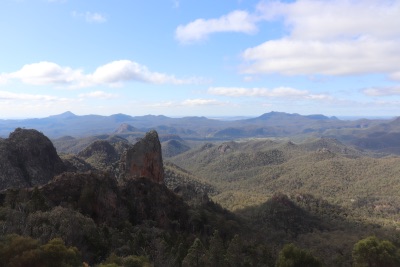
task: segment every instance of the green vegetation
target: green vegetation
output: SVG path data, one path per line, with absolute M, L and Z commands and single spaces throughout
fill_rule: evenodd
M 81 255 L 76 247 L 67 247 L 62 239 L 58 238 L 52 239 L 47 243 L 42 245 L 36 240 L 29 237 L 25 237 L 16 235 L 7 235 L 0 238 L 0 265 L 14 267 L 20 266 L 41 267 L 70 267 L 81 266 L 83 265 Z
M 322 263 L 308 252 L 304 250 L 302 250 L 298 248 L 294 245 L 293 244 L 289 244 L 284 246 L 282 250 L 279 253 L 278 259 L 277 260 L 276 267 L 301 267 L 305 266 L 310 267 L 322 267 Z
M 373 158 L 371 154 L 348 147 L 333 139 L 317 139 L 297 144 L 290 142 L 283 142 L 259 140 L 240 142 L 229 142 L 220 144 L 204 146 L 179 155 L 168 160 L 198 176 L 215 188 L 218 194 L 212 194 L 212 199 L 230 210 L 237 210 L 263 203 L 277 192 L 282 192 L 288 195 L 305 194 L 309 193 L 317 197 L 353 210 L 361 216 L 373 217 L 376 222 L 382 224 L 387 224 L 400 219 L 397 211 L 400 207 L 400 182 L 398 174 L 400 170 L 400 157 L 393 157 Z
M 400 265 L 400 252 L 398 248 L 389 241 L 385 240 L 380 240 L 374 236 L 371 236 L 359 241 L 354 245 L 353 252 L 354 267 L 394 267 Z
M 400 197 L 399 158 L 392 156 L 383 157 L 346 146 L 336 140 L 328 138 L 309 139 L 298 144 L 285 140 L 258 139 L 204 144 L 184 152 L 180 151 L 180 145 L 190 142 L 170 142 L 169 135 L 166 139 L 170 157 L 165 162 L 165 184 L 153 183 L 150 179 L 142 178 L 120 181 L 117 177 L 121 155 L 130 144 L 124 139 L 114 138 L 114 142 L 96 141 L 76 155 L 63 155 L 64 161 L 72 172 L 65 172 L 49 182 L 33 188 L 10 189 L 0 192 L 0 266 L 41 266 L 179 266 L 213 266 L 230 267 L 265 266 L 269 267 L 320 266 L 348 267 L 353 266 L 400 266 L 399 245 Z M 69 143 L 76 139 L 66 138 Z

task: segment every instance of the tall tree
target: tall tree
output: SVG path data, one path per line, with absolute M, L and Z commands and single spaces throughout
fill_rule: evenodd
M 400 266 L 400 256 L 399 249 L 389 241 L 385 240 L 379 240 L 376 236 L 371 236 L 366 238 L 359 241 L 354 245 L 352 254 L 354 265 L 354 267 L 393 267 Z
M 282 250 L 280 252 L 277 260 L 276 267 L 303 267 L 307 266 L 308 267 L 321 267 L 322 263 L 317 259 L 309 252 L 296 247 L 294 244 L 289 244 L 284 246 Z
M 206 254 L 206 250 L 204 246 L 199 238 L 196 238 L 193 243 L 191 247 L 189 249 L 187 254 L 182 263 L 182 267 L 197 267 L 206 266 L 206 258 L 205 260 Z
M 225 251 L 222 238 L 220 236 L 218 230 L 215 230 L 212 237 L 211 237 L 209 246 L 208 255 L 210 266 L 215 267 L 220 267 L 225 265 Z
M 241 262 L 243 261 L 242 248 L 242 243 L 240 237 L 236 234 L 232 240 L 230 242 L 226 252 L 226 260 L 228 264 L 228 266 L 233 267 L 238 267 L 242 266 Z

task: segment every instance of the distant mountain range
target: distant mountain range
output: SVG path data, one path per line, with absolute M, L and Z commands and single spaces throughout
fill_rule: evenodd
M 161 115 L 131 116 L 123 114 L 115 114 L 110 116 L 92 115 L 78 116 L 69 111 L 64 113 L 43 118 L 16 120 L 0 120 L 0 137 L 6 137 L 18 127 L 22 128 L 37 129 L 53 140 L 72 143 L 76 143 L 83 138 L 96 140 L 120 137 L 132 142 L 141 137 L 147 132 L 154 129 L 158 132 L 162 141 L 176 139 L 206 141 L 222 141 L 251 138 L 289 138 L 293 140 L 304 140 L 311 137 L 326 137 L 335 138 L 347 144 L 353 145 L 362 149 L 373 150 L 385 153 L 400 153 L 400 118 L 390 119 L 374 119 L 342 120 L 335 117 L 330 117 L 319 114 L 309 115 L 292 114 L 281 112 L 269 112 L 254 118 L 240 118 L 233 120 L 225 120 L 211 119 L 204 117 L 191 117 L 173 118 Z M 85 140 L 84 145 L 88 145 Z

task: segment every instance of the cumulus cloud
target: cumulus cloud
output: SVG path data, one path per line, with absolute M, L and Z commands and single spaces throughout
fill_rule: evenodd
M 248 34 L 256 33 L 257 29 L 256 22 L 255 18 L 245 11 L 238 10 L 230 13 L 219 18 L 215 19 L 198 19 L 185 25 L 178 26 L 175 32 L 175 36 L 178 41 L 182 43 L 191 43 L 203 40 L 207 38 L 210 34 L 220 32 L 240 32 Z
M 3 84 L 10 80 L 18 80 L 24 83 L 34 85 L 52 85 L 65 86 L 71 88 L 80 88 L 98 85 L 119 86 L 125 82 L 134 81 L 156 84 L 176 84 L 174 85 L 201 83 L 201 79 L 196 78 L 178 79 L 173 75 L 169 75 L 162 73 L 150 71 L 147 67 L 129 60 L 114 61 L 98 67 L 93 73 L 86 74 L 80 69 L 73 69 L 69 67 L 64 67 L 52 62 L 43 61 L 38 63 L 28 64 L 24 66 L 19 70 L 11 73 L 4 73 L 0 75 L 0 84 Z
M 269 40 L 257 46 L 245 50 L 242 55 L 247 64 L 241 71 L 248 74 L 262 74 L 277 73 L 289 75 L 305 75 L 312 74 L 335 75 L 345 75 L 371 73 L 385 73 L 395 78 L 400 77 L 396 73 L 400 67 L 400 28 L 393 25 L 400 25 L 400 1 L 386 0 L 379 1 L 375 0 L 358 1 L 340 0 L 317 1 L 313 0 L 300 0 L 293 2 L 286 2 L 274 1 L 262 2 L 258 7 L 258 14 L 262 19 L 267 21 L 282 20 L 289 34 L 279 39 Z
M 44 61 L 37 63 L 24 65 L 21 69 L 15 72 L 8 74 L 3 74 L 3 79 L 18 79 L 25 83 L 35 85 L 58 84 L 69 84 L 84 79 L 84 75 L 82 74 L 82 70 L 74 70 L 68 67 L 62 67 L 56 64 L 51 62 Z
M 336 0 L 319 1 L 315 0 L 299 0 L 292 2 L 271 1 L 265 2 L 260 2 L 257 8 L 260 15 L 264 20 L 274 20 L 283 19 L 286 26 L 290 31 L 290 36 L 295 39 L 311 40 L 331 40 L 339 38 L 348 38 L 352 39 L 361 36 L 374 36 L 378 38 L 389 38 L 398 37 L 400 33 L 400 29 L 392 26 L 400 24 L 400 2 L 391 0 L 366 0 L 362 1 Z
M 400 0 L 367 0 L 363 1 L 341 0 L 302 0 L 290 1 L 276 0 L 274 1 L 261 1 L 252 13 L 240 10 L 233 11 L 219 18 L 207 19 L 198 19 L 185 25 L 181 25 L 176 29 L 175 36 L 181 43 L 189 43 L 205 39 L 212 33 L 233 31 L 247 33 L 253 33 L 257 31 L 259 24 L 266 22 L 281 22 L 284 28 L 282 37 L 272 39 L 253 47 L 243 50 L 242 57 L 245 63 L 240 70 L 242 74 L 266 74 L 277 73 L 287 75 L 345 75 L 379 73 L 387 74 L 392 79 L 400 80 L 400 28 L 394 25 L 400 25 Z
M 400 43 L 395 41 L 370 39 L 342 40 L 327 42 L 316 40 L 296 40 L 284 38 L 283 39 L 266 42 L 256 47 L 248 49 L 243 53 L 243 58 L 251 63 L 242 71 L 247 74 L 266 73 L 279 73 L 287 75 L 307 75 L 312 74 L 335 75 L 343 75 L 367 73 L 380 73 L 391 72 L 400 67 Z
M 117 84 L 126 81 L 134 80 L 148 83 L 159 84 L 186 84 L 195 82 L 193 79 L 186 80 L 178 79 L 174 76 L 156 72 L 149 71 L 147 67 L 131 61 L 127 60 L 118 60 L 99 67 L 96 70 L 90 77 L 95 83 L 110 84 Z

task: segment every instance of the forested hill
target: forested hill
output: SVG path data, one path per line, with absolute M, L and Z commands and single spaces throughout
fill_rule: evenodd
M 196 148 L 183 147 L 167 139 L 161 143 L 157 131 L 150 131 L 133 143 L 121 137 L 94 141 L 75 154 L 55 155 L 56 151 L 49 139 L 38 131 L 19 128 L 1 141 L 0 152 L 4 157 L 0 165 L 4 190 L 0 191 L 0 266 L 217 266 L 287 266 L 290 262 L 296 266 L 363 266 L 367 261 L 379 266 L 399 266 L 396 207 L 389 203 L 397 203 L 395 193 L 387 198 L 374 194 L 374 189 L 381 192 L 389 188 L 396 190 L 397 181 L 389 180 L 386 188 L 378 185 L 382 177 L 360 180 L 356 198 L 350 207 L 332 198 L 343 189 L 343 181 L 362 178 L 350 176 L 365 169 L 364 175 L 380 163 L 380 159 L 371 159 L 355 168 L 368 155 L 332 139 L 317 139 L 300 144 L 267 140 L 213 144 L 208 143 Z M 239 200 L 246 204 L 250 198 L 253 204 L 230 212 L 215 202 L 236 204 Z M 169 147 L 168 159 L 162 157 L 162 147 Z M 325 195 L 316 190 L 319 186 L 328 189 Z M 186 168 L 182 156 L 193 165 Z M 397 160 L 384 161 L 389 166 Z M 324 185 L 325 179 L 331 181 L 328 187 Z M 7 176 L 7 170 L 12 170 L 13 176 Z M 51 157 L 54 161 L 43 164 Z M 362 188 L 366 189 L 368 194 L 363 194 Z M 356 172 L 343 172 L 352 169 Z M 309 166 L 319 165 L 316 169 Z M 258 173 L 263 175 L 251 177 Z

